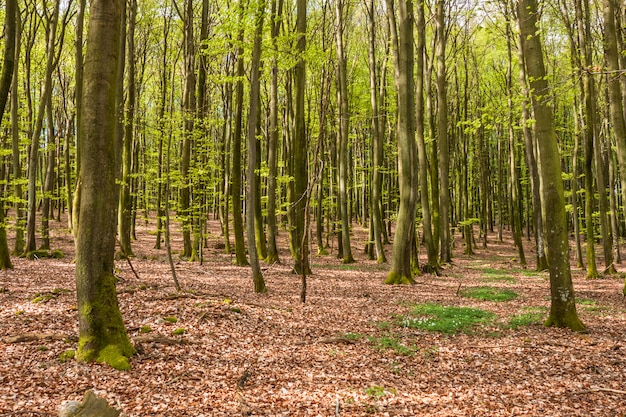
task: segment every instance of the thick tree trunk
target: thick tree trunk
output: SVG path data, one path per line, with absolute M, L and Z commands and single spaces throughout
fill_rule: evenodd
M 551 226 L 546 229 L 546 239 L 548 247 L 548 257 L 550 274 L 551 306 L 549 317 L 545 322 L 545 326 L 566 327 L 576 331 L 585 331 L 585 326 L 577 316 L 572 278 L 570 269 L 568 235 L 561 167 L 552 110 L 547 101 L 541 98 L 550 93 L 543 61 L 541 41 L 539 37 L 537 4 L 535 0 L 520 0 L 518 4 L 518 17 L 525 65 L 532 93 L 531 99 L 535 117 L 535 136 L 538 143 L 538 163 L 540 168 L 545 223 Z
M 87 38 L 87 53 L 85 59 L 85 74 L 82 137 L 82 155 L 80 213 L 76 243 L 76 277 L 79 324 L 78 360 L 105 362 L 117 369 L 130 369 L 129 359 L 134 353 L 134 349 L 127 335 L 118 305 L 114 277 L 115 223 L 117 196 L 115 182 L 116 177 L 114 144 L 115 118 L 115 90 L 117 82 L 116 72 L 119 55 L 121 0 L 91 0 L 90 20 Z
M 416 189 L 415 172 L 416 153 L 415 138 L 415 110 L 414 69 L 413 26 L 414 22 L 412 0 L 400 1 L 398 9 L 399 20 L 396 20 L 393 0 L 386 0 L 387 10 L 391 27 L 395 61 L 395 80 L 398 100 L 397 123 L 398 159 L 399 168 L 398 173 L 400 189 L 400 203 L 393 246 L 391 270 L 388 274 L 385 283 L 390 284 L 414 284 L 411 261 L 413 257 Z

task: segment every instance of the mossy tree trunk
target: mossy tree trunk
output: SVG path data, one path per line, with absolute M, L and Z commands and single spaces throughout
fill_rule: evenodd
M 13 254 L 18 255 L 23 254 L 25 241 L 24 236 L 24 213 L 22 179 L 23 175 L 22 170 L 20 144 L 19 115 L 19 99 L 18 95 L 20 70 L 19 65 L 15 65 L 14 62 L 19 62 L 19 58 L 21 46 L 21 18 L 17 12 L 13 21 L 15 24 L 15 44 L 14 59 L 12 64 L 13 68 L 12 84 L 11 89 L 11 121 L 12 143 L 12 167 L 13 179 L 15 184 L 14 191 L 16 197 L 15 206 L 16 227 L 15 230 L 15 240 Z M 10 36 L 9 32 L 4 36 Z
M 416 153 L 415 138 L 415 98 L 413 72 L 414 67 L 413 36 L 413 26 L 414 22 L 412 0 L 400 1 L 398 5 L 398 19 L 396 19 L 394 0 L 386 0 L 388 17 L 392 33 L 392 41 L 395 66 L 395 79 L 398 103 L 397 124 L 398 159 L 399 169 L 398 173 L 400 189 L 400 203 L 393 245 L 392 264 L 385 283 L 390 284 L 414 284 L 411 262 L 413 256 L 416 189 L 415 172 Z
M 544 213 L 546 228 L 546 239 L 548 250 L 548 259 L 550 275 L 551 307 L 545 326 L 566 327 L 575 331 L 585 331 L 585 326 L 577 316 L 574 292 L 569 261 L 568 233 L 560 158 L 555 131 L 552 106 L 544 98 L 550 94 L 543 58 L 541 41 L 539 37 L 537 4 L 536 0 L 520 0 L 518 4 L 518 15 L 525 67 L 531 89 L 531 100 L 536 121 L 534 126 L 538 152 L 538 163 L 540 167 Z
M 118 80 L 116 74 L 119 52 L 121 11 L 121 0 L 92 0 L 87 38 L 87 50 L 85 58 L 82 140 L 81 153 L 82 164 L 81 173 L 80 213 L 76 241 L 76 277 L 79 325 L 77 360 L 105 362 L 117 369 L 130 369 L 129 359 L 134 353 L 134 349 L 127 335 L 118 305 L 115 283 L 116 279 L 113 275 L 116 225 L 115 221 L 117 201 L 114 134 L 116 125 L 116 86 Z

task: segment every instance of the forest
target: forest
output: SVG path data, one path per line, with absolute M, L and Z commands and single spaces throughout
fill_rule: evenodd
M 626 347 L 626 271 L 622 266 L 626 218 L 626 3 L 622 0 L 177 0 L 0 0 L 1 39 L 0 96 L 0 415 L 126 416 L 309 415 L 623 415 L 626 411 L 623 351 Z

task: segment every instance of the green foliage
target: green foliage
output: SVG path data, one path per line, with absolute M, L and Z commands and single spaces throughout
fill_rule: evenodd
M 76 352 L 74 351 L 76 350 L 70 349 L 63 352 L 59 355 L 59 359 L 60 363 L 65 363 L 73 359 L 74 359 Z
M 186 331 L 184 327 L 183 329 L 182 327 L 180 328 L 176 328 L 176 329 L 172 331 L 172 335 L 181 335 L 185 334 Z
M 379 399 L 390 393 L 394 395 L 398 392 L 393 388 L 386 388 L 382 386 L 379 386 L 375 385 L 365 389 L 365 393 L 369 396 L 374 399 Z
M 151 327 L 147 325 L 142 325 L 140 329 L 140 333 L 148 333 L 152 332 L 152 328 Z
M 172 316 L 169 316 L 164 318 L 165 321 L 172 324 L 177 323 L 178 319 L 176 317 Z
M 498 288 L 494 287 L 472 287 L 461 291 L 461 295 L 465 297 L 477 299 L 483 301 L 491 301 L 498 302 L 509 301 L 513 299 L 517 298 L 518 294 L 511 290 Z
M 525 327 L 533 325 L 537 325 L 541 324 L 545 318 L 546 312 L 545 308 L 530 307 L 532 308 L 526 308 L 527 311 L 511 317 L 508 319 L 507 324 L 503 327 L 507 328 L 514 329 L 514 330 L 520 327 Z
M 437 304 L 427 303 L 414 306 L 409 316 L 396 318 L 398 324 L 410 328 L 417 328 L 422 330 L 439 332 L 447 334 L 454 334 L 458 332 L 469 332 L 475 325 L 486 323 L 496 318 L 494 313 L 478 309 L 466 307 L 444 306 Z
M 373 343 L 375 348 L 384 351 L 391 350 L 400 355 L 409 356 L 413 355 L 414 353 L 418 351 L 417 347 L 413 345 L 407 346 L 403 345 L 398 338 L 392 335 L 387 335 L 378 338 L 376 337 L 369 337 L 369 341 Z

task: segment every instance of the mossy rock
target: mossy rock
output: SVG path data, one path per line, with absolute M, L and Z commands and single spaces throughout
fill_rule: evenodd
M 57 249 L 50 252 L 49 257 L 53 259 L 60 259 L 64 258 L 65 255 L 63 251 Z
M 46 258 L 50 258 L 50 253 L 46 250 L 33 250 L 35 251 L 30 251 L 25 254 L 25 257 L 30 260 L 33 260 Z

